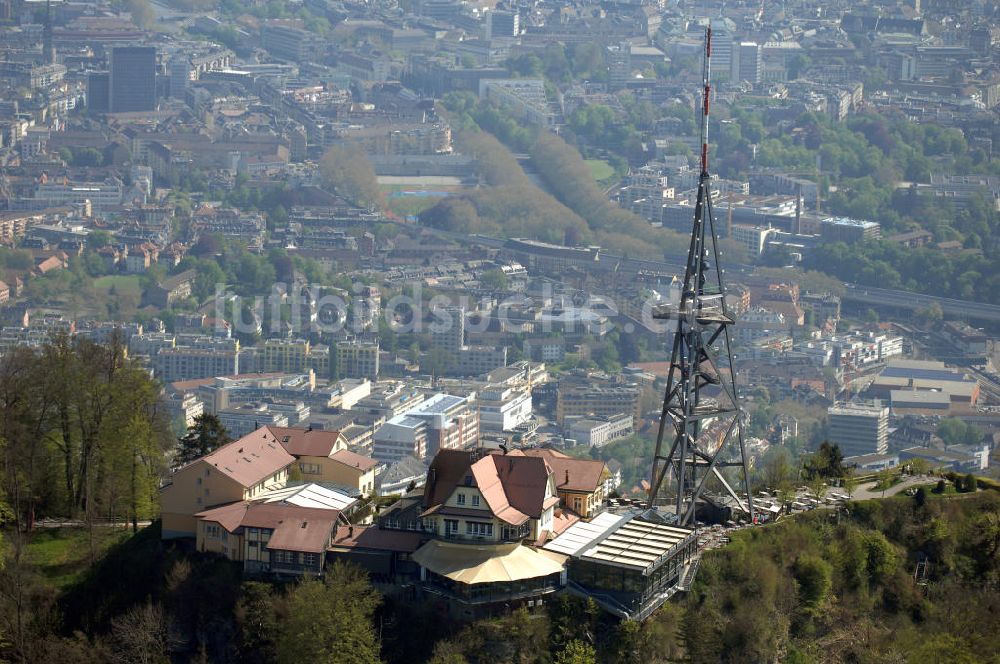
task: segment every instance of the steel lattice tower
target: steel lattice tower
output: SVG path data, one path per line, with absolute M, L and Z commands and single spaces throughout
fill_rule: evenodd
M 727 309 L 713 213 L 708 166 L 708 129 L 710 98 L 711 27 L 706 32 L 703 68 L 703 94 L 701 126 L 701 170 L 686 269 L 679 304 L 656 308 L 654 318 L 676 320 L 671 359 L 653 461 L 649 493 L 649 507 L 676 499 L 676 513 L 681 526 L 694 521 L 696 503 L 705 493 L 709 481 L 712 477 L 754 521 L 748 462 L 741 430 L 741 410 L 737 391 L 729 328 L 734 322 Z M 735 468 L 741 480 L 732 483 L 722 472 L 727 468 Z M 667 450 L 664 435 L 668 421 L 673 431 Z

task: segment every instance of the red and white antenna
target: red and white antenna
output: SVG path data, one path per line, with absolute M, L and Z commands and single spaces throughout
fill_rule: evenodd
M 701 177 L 708 177 L 708 130 L 711 88 L 710 77 L 711 67 L 710 63 L 711 57 L 711 46 L 712 30 L 710 24 L 706 31 L 705 48 L 703 66 L 703 113 L 701 121 Z

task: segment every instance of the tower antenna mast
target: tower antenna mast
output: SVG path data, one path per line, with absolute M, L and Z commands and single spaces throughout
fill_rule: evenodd
M 693 224 L 680 303 L 654 308 L 653 318 L 675 321 L 671 358 L 652 465 L 648 498 L 649 507 L 666 506 L 672 501 L 678 524 L 684 526 L 695 521 L 697 505 L 707 499 L 710 486 L 715 493 L 729 495 L 735 508 L 755 521 L 749 477 L 749 465 L 741 429 L 743 413 L 739 402 L 729 328 L 735 321 L 728 311 L 723 273 L 720 266 L 710 186 L 708 137 L 711 95 L 711 26 L 706 31 L 703 65 L 701 136 L 701 166 Z

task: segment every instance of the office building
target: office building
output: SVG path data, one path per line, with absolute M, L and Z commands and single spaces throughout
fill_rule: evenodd
M 828 408 L 829 438 L 830 442 L 839 446 L 841 453 L 845 456 L 852 456 L 870 454 L 885 454 L 888 450 L 888 426 L 889 408 L 877 400 L 873 404 L 851 403 L 841 403 Z
M 422 458 L 436 455 L 439 450 L 450 449 L 471 449 L 479 443 L 479 414 L 471 408 L 468 398 L 440 393 L 428 398 L 406 412 L 387 421 L 374 435 L 373 457 L 382 461 L 393 462 L 407 456 Z
M 190 59 L 186 55 L 178 54 L 171 59 L 169 66 L 169 78 L 170 96 L 174 98 L 183 100 L 191 80 L 193 69 Z
M 763 55 L 761 45 L 755 42 L 740 42 L 738 48 L 733 50 L 737 57 L 734 61 L 734 77 L 736 81 L 745 81 L 754 84 L 760 83 L 763 77 Z
M 820 228 L 820 234 L 823 242 L 843 242 L 849 244 L 859 243 L 863 241 L 876 240 L 880 238 L 880 225 L 876 222 L 864 220 L 858 220 L 844 217 L 834 218 L 830 217 L 822 220 Z
M 156 48 L 144 46 L 113 47 L 110 57 L 110 83 L 109 90 L 110 112 L 115 113 L 152 111 L 156 109 Z
M 567 437 L 576 440 L 577 444 L 598 447 L 634 434 L 634 421 L 631 413 L 620 413 L 609 417 L 579 418 L 567 418 Z
M 442 307 L 436 314 L 436 319 L 432 325 L 432 345 L 437 348 L 441 348 L 451 352 L 458 353 L 464 345 L 465 331 L 465 309 L 461 307 Z
M 631 415 L 635 422 L 640 416 L 640 387 L 631 385 L 602 385 L 585 382 L 581 383 L 560 384 L 557 389 L 556 412 L 556 421 L 564 425 L 568 417 L 614 417 L 623 413 Z
M 486 33 L 487 39 L 493 39 L 499 37 L 505 37 L 509 38 L 518 36 L 520 32 L 519 14 L 515 11 L 495 10 L 488 13 L 486 24 Z
M 93 71 L 87 73 L 87 108 L 92 113 L 107 113 L 110 109 L 110 76 L 109 72 L 103 71 Z
M 628 42 L 623 42 L 616 45 L 607 47 L 606 55 L 609 71 L 609 90 L 617 90 L 625 87 L 631 75 L 631 44 Z
M 479 392 L 475 410 L 479 412 L 481 428 L 486 431 L 497 432 L 512 431 L 530 421 L 532 413 L 532 403 L 530 391 L 523 388 L 500 385 L 490 385 Z

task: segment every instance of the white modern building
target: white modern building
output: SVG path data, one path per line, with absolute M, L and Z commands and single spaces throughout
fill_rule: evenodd
M 532 406 L 531 395 L 529 391 L 513 387 L 489 386 L 479 392 L 475 404 L 475 408 L 479 413 L 481 430 L 494 432 L 511 431 L 530 420 L 532 413 Z
M 566 427 L 567 437 L 576 440 L 578 444 L 599 447 L 619 439 L 627 437 L 634 432 L 634 419 L 631 413 L 621 413 L 605 417 L 579 418 L 567 418 Z
M 828 409 L 829 441 L 837 445 L 844 456 L 852 456 L 874 454 L 886 454 L 888 450 L 888 430 L 889 408 L 877 400 L 873 404 L 855 403 L 840 403 Z

